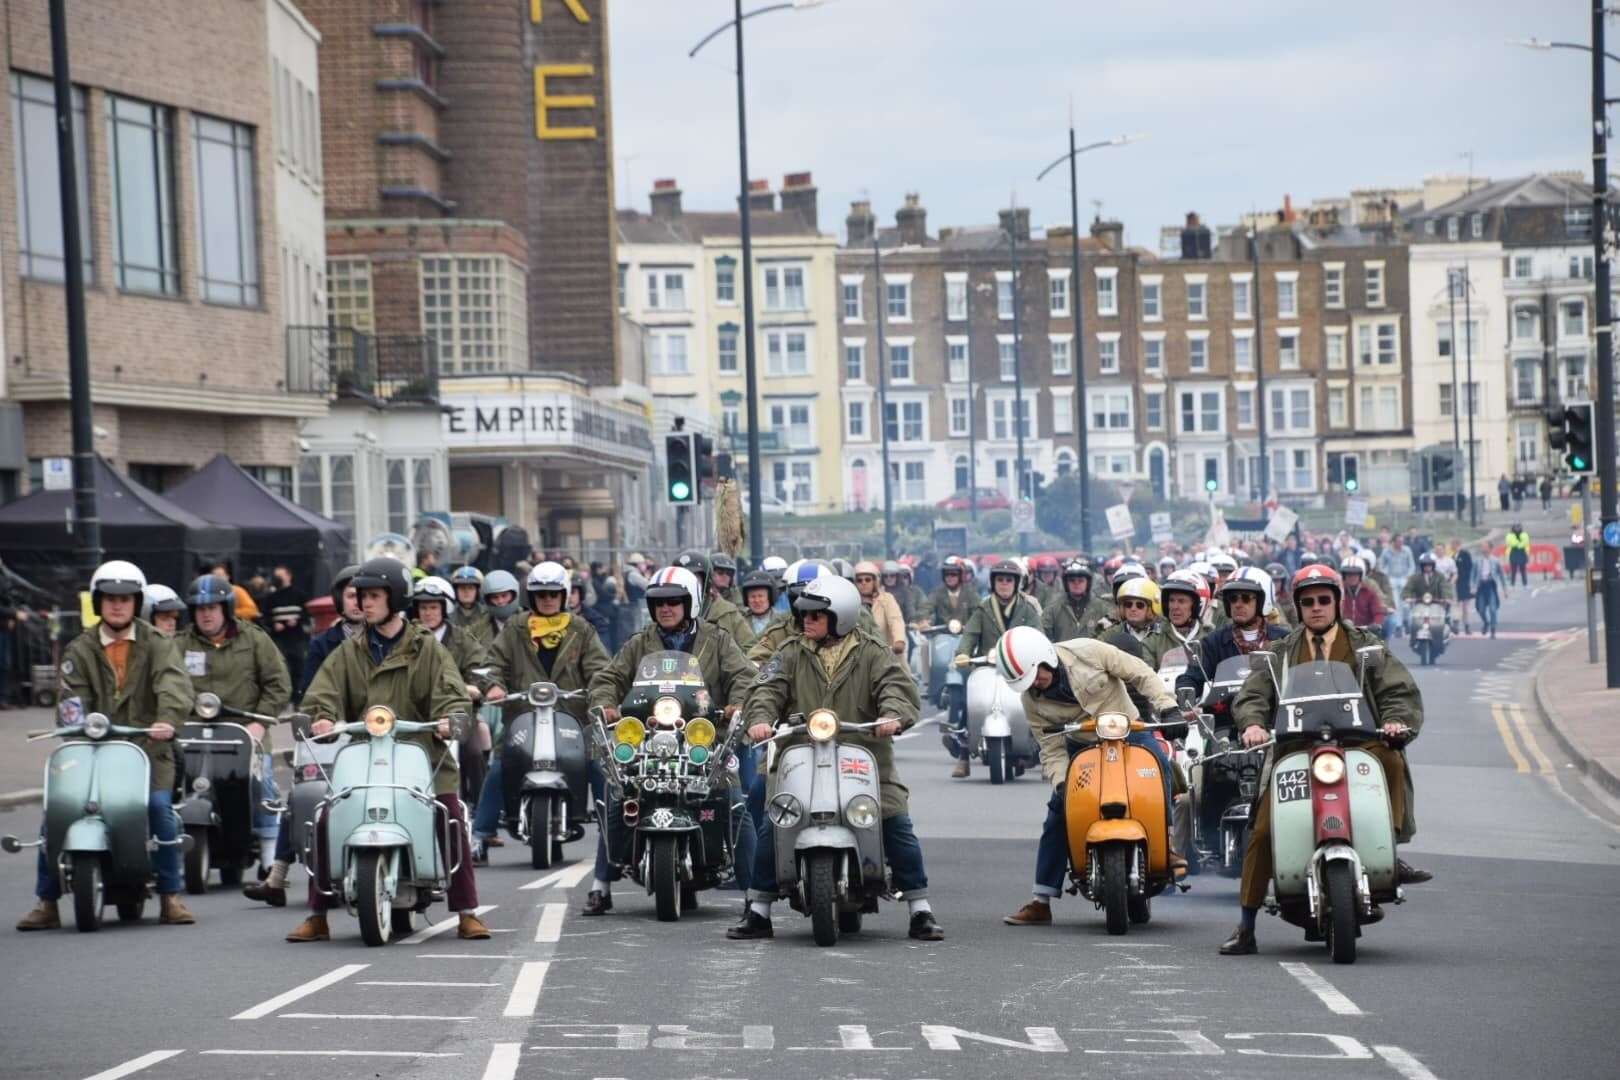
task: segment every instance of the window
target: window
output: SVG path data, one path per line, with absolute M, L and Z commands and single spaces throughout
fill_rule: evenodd
M 849 401 L 846 406 L 846 431 L 847 437 L 853 440 L 866 440 L 866 421 L 867 403 L 863 401 Z
M 1268 388 L 1269 410 L 1269 430 L 1276 433 L 1309 434 L 1314 432 L 1314 394 L 1310 388 L 1285 388 Z
M 1586 399 L 1590 396 L 1586 374 L 1587 366 L 1587 357 L 1583 354 L 1561 356 L 1561 375 L 1560 394 L 1565 401 Z
M 1298 346 L 1299 336 L 1297 332 L 1289 331 L 1278 333 L 1278 365 L 1280 370 L 1298 370 L 1300 366 L 1300 359 Z
M 1540 398 L 1541 378 L 1541 365 L 1538 357 L 1519 357 L 1514 360 L 1515 388 L 1515 403 L 1521 405 L 1537 404 Z
M 19 268 L 21 275 L 47 281 L 62 281 L 65 277 L 65 244 L 62 234 L 53 83 L 47 79 L 16 73 L 11 74 L 12 116 L 16 174 Z M 92 278 L 91 238 L 87 146 L 87 122 L 84 90 L 72 88 L 75 167 L 78 189 L 81 253 L 87 285 Z
M 1292 272 L 1277 272 L 1276 277 L 1277 303 L 1279 318 L 1288 319 L 1298 318 L 1298 273 Z
M 423 332 L 437 340 L 443 370 L 449 373 L 470 373 L 520 369 L 528 367 L 526 273 L 503 256 L 467 257 L 434 256 L 421 259 Z M 685 339 L 681 334 L 680 355 L 684 365 Z M 649 349 L 658 347 L 649 337 Z
M 289 500 L 294 498 L 293 470 L 287 466 L 245 465 L 243 470 L 273 492 Z
M 118 287 L 130 291 L 175 295 L 179 294 L 178 243 L 174 206 L 172 110 L 145 102 L 108 95 L 114 257 Z
M 913 381 L 912 349 L 911 341 L 891 341 L 888 346 L 889 350 L 889 378 L 892 383 L 909 383 Z
M 1145 373 L 1151 373 L 1162 374 L 1164 369 L 1164 339 L 1162 333 L 1155 335 L 1143 335 L 1143 367 Z
M 851 383 L 864 383 L 864 363 L 865 345 L 863 341 L 845 339 L 844 344 L 844 371 L 845 381 Z
M 947 370 L 947 381 L 955 383 L 965 383 L 970 380 L 969 338 L 964 337 L 947 337 L 946 342 Z
M 1099 316 L 1112 316 L 1118 314 L 1117 291 L 1117 269 L 1109 268 L 1096 270 L 1097 278 L 1097 307 Z
M 1347 351 L 1346 334 L 1343 328 L 1327 330 L 1325 341 L 1325 353 L 1326 367 L 1331 370 L 1343 370 L 1347 365 Z
M 766 367 L 766 376 L 799 376 L 809 374 L 807 332 L 796 330 L 768 330 L 765 335 L 767 360 Z
M 1012 320 L 1014 311 L 1013 292 L 1013 275 L 1011 271 L 997 271 L 996 275 L 997 287 L 997 315 L 999 320 Z
M 1219 434 L 1224 432 L 1224 420 L 1221 394 L 1218 390 L 1204 391 L 1189 391 L 1180 391 L 1180 432 L 1184 434 Z
M 1189 357 L 1189 370 L 1193 372 L 1208 372 L 1209 363 L 1207 332 L 1196 332 L 1188 331 Z
M 327 268 L 327 321 L 330 326 L 347 328 L 369 334 L 375 330 L 369 259 L 328 259 Z
M 778 461 L 772 463 L 773 484 L 777 498 L 781 501 L 801 505 L 814 502 L 813 472 L 812 463 L 807 461 Z
M 765 298 L 765 310 L 769 312 L 790 311 L 802 311 L 807 309 L 805 290 L 805 272 L 803 266 L 767 266 L 764 270 Z
M 1119 353 L 1119 333 L 1114 333 L 1098 334 L 1099 372 L 1105 375 L 1118 374 L 1120 370 Z
M 1470 323 L 1465 323 L 1458 328 L 1464 350 L 1470 354 L 1479 350 L 1481 330 L 1479 320 L 1475 320 Z M 1437 351 L 1440 358 L 1449 358 L 1452 354 L 1452 325 L 1449 321 L 1436 323 Z
M 1248 388 L 1237 388 L 1235 392 L 1235 404 L 1236 424 L 1239 429 L 1251 429 L 1256 426 L 1255 411 L 1255 390 Z
M 910 275 L 906 275 L 902 278 L 886 277 L 886 310 L 888 318 L 895 321 L 907 322 L 911 321 L 910 290 Z
M 1364 385 L 1358 386 L 1358 426 L 1364 430 L 1396 430 L 1402 427 L 1400 388 L 1395 385 Z M 1450 386 L 1446 383 L 1441 394 L 1441 415 L 1447 418 L 1450 414 Z
M 926 475 L 925 462 L 918 461 L 890 462 L 891 481 L 895 487 L 895 493 L 899 501 L 910 503 L 920 503 L 926 500 Z
M 1233 300 L 1233 317 L 1239 319 L 1247 319 L 1252 318 L 1252 274 L 1237 274 L 1232 276 Z
M 431 460 L 426 458 L 389 458 L 385 466 L 386 488 L 387 530 L 408 535 L 413 524 L 433 503 Z
M 997 335 L 999 378 L 1007 382 L 1014 381 L 1018 376 L 1018 356 L 1016 342 L 1012 335 Z
M 651 333 L 647 337 L 647 341 L 651 373 L 655 375 L 678 376 L 691 374 L 688 359 L 686 332 Z
M 1089 394 L 1091 417 L 1090 425 L 1093 430 L 1106 431 L 1133 431 L 1132 410 L 1132 390 L 1115 391 L 1096 391 Z
M 723 374 L 735 374 L 739 371 L 738 354 L 739 329 L 733 324 L 723 324 L 718 328 L 717 349 L 717 364 L 719 372 Z
M 1324 306 L 1331 309 L 1339 309 L 1344 307 L 1344 267 L 1342 263 L 1324 264 L 1323 279 L 1323 296 Z
M 969 399 L 963 396 L 955 396 L 949 400 L 949 436 L 954 437 L 966 437 L 969 433 L 970 414 Z
M 1065 392 L 1054 392 L 1052 397 L 1053 409 L 1053 434 L 1072 434 L 1074 430 L 1073 425 L 1073 399 L 1071 395 Z
M 1514 309 L 1514 337 L 1516 341 L 1527 342 L 1536 342 L 1539 338 L 1539 312 L 1534 306 L 1519 306 Z
M 1559 331 L 1559 338 L 1586 337 L 1585 300 L 1576 298 L 1561 301 L 1559 305 L 1560 326 Z
M 1348 426 L 1348 388 L 1342 385 L 1328 387 L 1327 396 L 1328 425 L 1333 428 L 1343 428 Z
M 349 527 L 351 537 L 356 534 L 354 457 L 348 454 L 305 454 L 300 457 L 296 481 L 296 499 L 304 508 L 331 518 Z
M 1233 371 L 1238 372 L 1251 372 L 1255 370 L 1254 337 L 1252 330 L 1233 332 Z
M 1540 456 L 1543 440 L 1539 420 L 1520 420 L 1516 425 L 1517 458 L 1520 471 L 1537 471 L 1540 463 Z
M 193 126 L 196 173 L 201 296 L 208 301 L 239 306 L 256 306 L 259 300 L 254 171 L 253 130 L 249 127 L 194 114 Z
M 1455 216 L 1447 217 L 1446 226 L 1447 239 L 1451 241 L 1457 241 L 1459 238 L 1459 219 Z
M 1392 321 L 1358 325 L 1358 365 L 1362 367 L 1393 367 L 1399 364 L 1399 347 L 1398 324 Z M 1449 336 L 1441 355 L 1448 355 Z M 1449 330 L 1449 324 L 1441 324 Z
M 1051 335 L 1049 339 L 1052 363 L 1052 375 L 1057 376 L 1066 376 L 1073 374 L 1072 349 L 1072 335 Z
M 627 283 L 628 265 L 620 263 L 617 268 L 617 304 L 620 311 L 627 310 Z
M 950 321 L 965 321 L 968 317 L 968 283 L 966 274 L 947 274 L 945 279 L 946 295 L 946 318 Z
M 729 436 L 736 436 L 741 431 L 741 411 L 739 407 L 734 405 L 723 405 L 721 412 L 721 426 L 722 434 Z
M 1566 237 L 1572 239 L 1589 240 L 1593 239 L 1593 220 L 1591 207 L 1569 206 L 1564 209 L 1564 221 Z
M 954 486 L 954 491 L 964 491 L 973 486 L 971 482 L 972 477 L 969 460 L 966 455 L 959 455 L 954 460 L 953 466 Z
M 1593 257 L 1589 255 L 1584 256 L 1572 255 L 1569 258 L 1569 277 L 1589 280 L 1593 279 Z
M 1384 287 L 1384 262 L 1367 262 L 1364 267 L 1365 301 L 1367 307 L 1381 307 L 1385 304 Z
M 1163 430 L 1164 424 L 1164 401 L 1165 395 L 1163 391 L 1146 391 L 1143 396 L 1144 406 L 1144 426 L 1150 430 Z
M 685 272 L 677 270 L 655 270 L 647 272 L 647 308 L 651 310 L 678 311 L 688 309 L 685 290 Z
M 1099 454 L 1092 454 L 1092 464 L 1091 471 L 1095 474 L 1118 477 L 1128 477 L 1132 472 L 1132 455 L 1128 453 Z
M 1189 319 L 1200 320 L 1207 318 L 1207 310 L 1206 279 L 1201 275 L 1196 277 L 1190 276 L 1186 279 L 1187 299 L 1187 313 Z
M 736 304 L 736 261 L 728 256 L 722 256 L 715 261 L 715 298 L 717 304 L 732 305 Z
M 1019 433 L 1013 429 L 1013 414 L 1016 413 L 1018 428 L 1022 429 L 1023 438 L 1033 438 L 1030 403 L 1027 399 L 1016 400 L 1009 395 L 990 399 L 991 413 L 991 439 L 1004 441 L 1016 439 Z
M 1049 314 L 1054 317 L 1067 317 L 1070 313 L 1069 292 L 1070 270 L 1049 270 Z
M 1470 220 L 1470 231 L 1472 239 L 1479 239 L 1483 238 L 1484 232 L 1484 216 L 1480 213 L 1476 212 L 1471 215 Z
M 863 279 L 859 277 L 843 277 L 841 281 L 841 303 L 842 317 L 845 322 L 861 322 L 863 318 L 863 300 L 862 287 Z
M 1141 281 L 1141 293 L 1142 317 L 1144 322 L 1154 322 L 1162 320 L 1162 279 L 1158 277 L 1144 277 Z
M 811 410 L 809 404 L 771 404 L 769 411 L 771 429 L 780 433 L 783 445 L 794 448 L 804 448 L 813 445 L 813 439 L 811 423 Z
M 1309 449 L 1273 449 L 1271 453 L 1271 475 L 1279 490 L 1293 492 L 1311 492 L 1314 488 L 1314 453 Z
M 1533 261 L 1531 256 L 1514 256 L 1512 264 L 1512 277 L 1519 279 L 1530 279 L 1533 275 Z
M 906 401 L 904 402 L 888 402 L 885 408 L 885 425 L 888 439 L 892 442 L 923 442 L 925 432 L 923 403 L 918 401 Z

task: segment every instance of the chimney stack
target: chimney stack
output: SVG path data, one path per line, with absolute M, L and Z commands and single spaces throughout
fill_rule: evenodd
M 768 179 L 750 180 L 748 194 L 750 212 L 772 212 L 776 210 L 775 194 L 770 189 Z
M 896 211 L 896 223 L 902 245 L 919 246 L 925 245 L 927 240 L 926 221 L 926 210 L 920 203 L 920 196 L 916 193 L 908 193 L 905 197 L 903 206 Z
M 1095 239 L 1108 251 L 1119 252 L 1123 250 L 1123 223 L 1115 220 L 1103 220 L 1099 218 L 1094 220 L 1090 228 L 1091 236 Z
M 797 213 L 811 232 L 818 231 L 819 222 L 817 189 L 813 184 L 811 171 L 785 174 L 781 191 L 781 208 L 784 213 Z
M 870 201 L 852 201 L 850 212 L 846 218 L 847 247 L 865 247 L 870 245 L 874 237 L 876 224 Z
M 1181 258 L 1186 259 L 1209 259 L 1212 255 L 1212 241 L 1211 232 L 1208 227 L 1202 224 L 1199 215 L 1195 212 L 1188 212 L 1185 225 L 1181 231 Z
M 1027 243 L 1030 237 L 1029 208 L 1014 208 L 1000 211 L 999 216 L 1000 226 L 1003 231 L 1015 235 L 1020 243 Z
M 682 212 L 682 193 L 675 179 L 659 179 L 654 181 L 653 188 L 650 196 L 651 214 L 654 219 L 669 222 L 679 219 Z

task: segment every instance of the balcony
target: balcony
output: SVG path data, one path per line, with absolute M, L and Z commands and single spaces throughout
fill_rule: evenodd
M 356 399 L 374 405 L 403 404 L 437 404 L 439 393 L 436 339 L 426 335 L 374 335 L 343 327 L 293 326 L 287 328 L 287 386 L 290 391 Z

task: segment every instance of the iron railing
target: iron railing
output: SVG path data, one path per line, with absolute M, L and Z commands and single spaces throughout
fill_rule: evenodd
M 287 387 L 289 391 L 358 398 L 383 403 L 437 402 L 440 389 L 437 340 L 427 335 L 375 335 L 344 327 L 314 326 L 289 326 L 286 332 Z

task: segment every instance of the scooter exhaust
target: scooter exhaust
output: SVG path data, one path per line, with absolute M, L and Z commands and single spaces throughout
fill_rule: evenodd
M 623 802 L 622 807 L 623 820 L 626 826 L 635 826 L 639 818 L 639 801 L 634 799 L 628 799 Z

